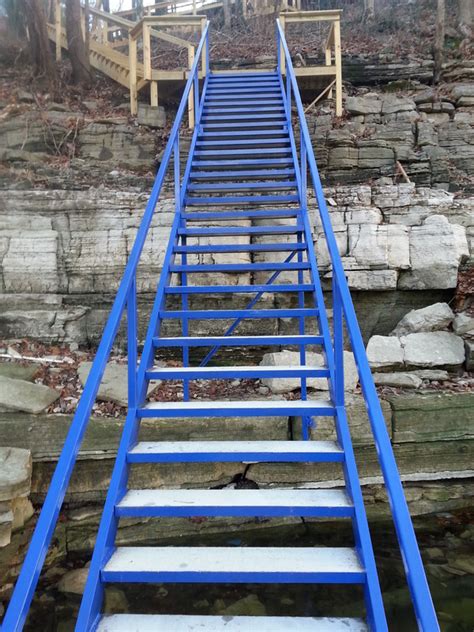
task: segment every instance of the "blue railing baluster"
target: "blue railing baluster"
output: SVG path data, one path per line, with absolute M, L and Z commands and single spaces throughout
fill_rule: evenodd
M 428 584 L 409 511 L 376 389 L 373 380 L 364 345 L 332 227 L 305 117 L 297 82 L 288 48 L 280 21 L 277 19 L 277 47 L 282 47 L 285 60 L 286 74 L 290 77 L 300 126 L 303 143 L 306 147 L 309 169 L 328 250 L 331 259 L 334 281 L 339 297 L 343 314 L 356 363 L 377 451 L 389 499 L 400 548 L 419 628 L 424 632 L 437 632 L 439 627 Z M 334 385 L 331 392 L 335 398 Z
M 137 311 L 137 295 L 136 276 L 132 282 L 127 301 L 127 315 L 128 359 L 128 402 L 129 408 L 136 408 L 137 404 L 137 366 L 138 344 Z
M 54 531 L 80 448 L 85 434 L 102 377 L 119 328 L 124 310 L 135 300 L 130 297 L 130 289 L 135 283 L 137 266 L 153 219 L 159 197 L 173 152 L 175 140 L 188 105 L 188 99 L 203 51 L 208 42 L 207 38 L 209 23 L 206 23 L 182 97 L 164 154 L 117 293 L 98 348 L 94 361 L 52 478 L 48 492 L 37 522 L 22 568 L 2 623 L 2 631 L 7 632 L 20 632 L 23 628 Z M 137 392 L 137 401 L 144 398 L 146 394 L 145 368 L 141 369 L 144 357 L 151 363 L 153 348 L 144 349 L 136 378 Z M 133 422 L 129 423 L 131 437 L 133 434 Z

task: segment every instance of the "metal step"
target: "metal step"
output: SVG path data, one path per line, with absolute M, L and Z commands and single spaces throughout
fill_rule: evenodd
M 291 157 L 285 158 L 250 159 L 228 159 L 216 161 L 214 160 L 192 160 L 192 167 L 202 169 L 206 167 L 213 169 L 231 167 L 238 169 L 239 168 L 246 168 L 250 166 L 257 166 L 262 168 L 286 165 L 293 165 L 293 161 Z
M 274 145 L 289 144 L 289 137 L 285 136 L 284 138 L 272 138 L 250 139 L 234 139 L 232 138 L 223 140 L 221 139 L 216 140 L 202 139 L 203 140 L 198 139 L 196 143 L 198 147 L 222 146 L 231 147 L 235 147 L 251 145 L 258 145 L 262 146 L 267 145 Z
M 233 264 L 207 264 L 185 265 L 178 265 L 174 264 L 169 267 L 170 272 L 178 273 L 187 272 L 185 273 L 220 272 L 230 272 L 234 273 L 239 272 L 272 271 L 280 270 L 281 271 L 287 271 L 310 270 L 310 263 L 263 262 L 265 263 Z
M 222 516 L 231 517 L 244 516 L 267 517 L 301 516 L 306 517 L 351 517 L 355 510 L 346 492 L 341 490 L 255 489 L 249 490 L 231 489 L 209 490 L 196 489 L 190 490 L 171 490 L 143 489 L 145 490 L 129 490 L 115 508 L 115 514 L 120 517 L 187 517 Z
M 281 235 L 301 233 L 305 229 L 300 225 L 284 225 L 282 226 L 262 226 L 242 227 L 238 226 L 224 227 L 200 228 L 187 228 L 178 230 L 178 235 L 191 237 L 200 236 L 229 236 L 252 235 Z
M 254 252 L 288 252 L 303 251 L 307 249 L 307 245 L 303 243 L 288 243 L 248 244 L 235 244 L 215 245 L 211 244 L 207 245 L 175 246 L 174 253 L 231 253 Z
M 212 115 L 231 114 L 229 115 L 247 113 L 251 114 L 255 112 L 262 114 L 267 112 L 270 113 L 285 112 L 284 106 L 277 103 L 272 105 L 260 106 L 260 101 L 253 106 L 243 106 L 235 105 L 232 107 L 225 107 L 215 106 L 211 107 L 204 104 L 204 107 L 202 116 L 205 117 Z
M 261 170 L 245 170 L 223 171 L 191 171 L 190 176 L 190 180 L 225 180 L 274 179 L 283 178 L 295 175 L 295 170 L 290 168 L 285 169 Z M 296 187 L 296 182 L 294 182 L 292 186 Z M 221 184 L 225 187 L 225 182 Z M 245 188 L 243 185 L 239 188 Z
M 291 284 L 287 285 L 281 284 L 268 284 L 264 285 L 249 285 L 227 286 L 215 286 L 211 285 L 207 286 L 195 286 L 191 285 L 181 286 L 170 286 L 165 289 L 165 293 L 178 295 L 187 294 L 206 294 L 227 293 L 231 294 L 236 293 L 255 293 L 259 292 L 270 293 L 278 293 L 313 292 L 315 288 L 313 284 Z
M 354 549 L 346 547 L 337 548 L 333 547 L 320 548 L 314 547 L 289 548 L 257 547 L 168 547 L 117 547 L 101 573 L 104 582 L 148 582 L 205 583 L 209 582 L 230 583 L 342 583 L 346 584 L 365 583 L 365 572 Z
M 229 149 L 198 149 L 194 152 L 193 156 L 228 156 L 226 155 L 234 156 L 262 155 L 266 155 L 291 154 L 292 152 L 291 147 L 270 147 L 268 148 L 236 149 L 229 148 Z
M 248 196 L 244 195 L 238 196 L 226 196 L 204 197 L 185 197 L 185 205 L 199 206 L 231 204 L 232 205 L 244 203 L 259 204 L 282 204 L 299 202 L 299 196 L 295 194 L 290 194 L 288 195 L 258 195 Z
M 368 628 L 361 619 L 345 618 L 301 617 L 231 616 L 147 615 L 126 615 L 106 615 L 100 622 L 96 632 L 257 632 L 310 632 L 368 632 Z
M 232 417 L 299 416 L 334 416 L 335 410 L 330 400 L 312 400 L 308 401 L 298 400 L 270 400 L 266 401 L 204 401 L 150 402 L 136 412 L 139 418 L 198 417 Z
M 242 462 L 246 463 L 267 462 L 281 463 L 296 462 L 310 463 L 315 462 L 344 462 L 344 453 L 338 443 L 333 441 L 192 441 L 162 442 L 139 442 L 128 452 L 127 459 L 128 463 L 176 463 L 199 462 Z
M 163 319 L 212 320 L 219 319 L 223 320 L 240 318 L 251 319 L 296 318 L 313 318 L 319 315 L 318 309 L 304 308 L 296 308 L 292 309 L 251 309 L 207 310 L 161 310 L 158 316 Z
M 157 367 L 147 371 L 145 376 L 149 380 L 170 380 L 193 379 L 205 380 L 212 379 L 245 379 L 278 378 L 329 378 L 329 370 L 324 368 L 305 366 L 233 366 L 201 367 Z
M 191 192 L 197 191 L 200 192 L 208 192 L 212 193 L 232 191 L 250 191 L 255 192 L 271 190 L 296 190 L 296 181 L 292 180 L 293 181 L 269 181 L 247 182 L 231 182 L 209 183 L 205 183 L 189 184 L 187 190 Z
M 220 346 L 227 347 L 250 346 L 289 346 L 312 345 L 323 345 L 324 341 L 323 336 L 308 335 L 267 336 L 228 336 L 206 337 L 174 337 L 170 338 L 164 337 L 157 337 L 153 338 L 153 343 L 156 348 L 184 347 L 207 347 Z
M 236 106 L 241 107 L 250 106 L 254 107 L 257 103 L 253 100 L 235 100 L 232 96 L 232 100 L 226 99 L 216 99 L 212 97 L 206 99 L 204 105 L 205 108 L 216 107 L 232 107 Z M 280 94 L 280 97 L 264 98 L 258 100 L 258 106 L 259 108 L 267 106 L 281 105 L 283 108 L 283 100 Z
M 226 211 L 208 212 L 204 211 L 200 212 L 185 212 L 181 214 L 182 219 L 189 221 L 200 221 L 217 220 L 221 221 L 255 219 L 288 219 L 298 217 L 301 213 L 301 209 L 274 209 L 270 210 L 246 210 Z

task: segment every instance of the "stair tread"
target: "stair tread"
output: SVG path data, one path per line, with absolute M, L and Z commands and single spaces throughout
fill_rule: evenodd
M 192 507 L 218 506 L 227 507 L 274 507 L 285 506 L 297 508 L 312 507 L 338 507 L 351 508 L 352 504 L 346 492 L 342 490 L 337 490 L 276 489 L 230 489 L 208 490 L 197 489 L 189 490 L 183 489 L 175 490 L 141 489 L 139 490 L 129 490 L 124 497 L 118 504 L 119 507 Z
M 328 370 L 323 367 L 317 367 L 305 365 L 295 366 L 296 365 L 270 366 L 236 366 L 192 367 L 154 367 L 147 372 L 148 375 L 153 374 L 153 379 L 160 379 L 160 375 L 177 374 L 181 374 L 184 376 L 188 374 L 195 374 L 195 379 L 203 379 L 206 375 L 213 374 L 231 375 L 237 379 L 244 374 L 250 373 L 264 377 L 270 374 L 275 377 L 299 377 L 301 374 L 325 377 Z
M 262 410 L 278 412 L 283 409 L 300 410 L 311 410 L 317 408 L 332 410 L 333 406 L 330 400 L 321 399 L 315 400 L 241 400 L 205 401 L 201 400 L 197 401 L 155 402 L 150 402 L 145 405 L 144 409 L 149 411 L 156 410 L 163 410 L 178 411 L 184 415 L 188 411 L 232 409 L 250 410 L 256 413 Z
M 171 441 L 163 441 L 159 442 L 147 441 L 137 443 L 128 453 L 128 461 L 136 463 L 163 462 L 297 462 L 341 462 L 345 459 L 343 451 L 336 441 L 291 441 L 286 441 Z
M 280 583 L 324 581 L 325 583 L 336 582 L 360 583 L 365 579 L 365 573 L 355 550 L 349 547 L 201 547 L 118 547 L 114 552 L 102 571 L 104 581 L 177 581 L 196 581 L 201 582 L 225 580 L 227 582 L 276 581 Z
M 241 345 L 250 346 L 255 345 L 268 346 L 294 345 L 307 344 L 322 344 L 322 337 L 308 334 L 304 335 L 278 336 L 226 336 L 204 337 L 170 337 L 154 338 L 154 343 L 160 346 L 178 346 L 184 342 L 191 345 L 204 346 L 224 345 L 237 346 Z
M 217 616 L 167 615 L 154 615 L 127 614 L 123 615 L 110 615 L 103 617 L 96 632 L 233 632 L 255 632 L 258 628 L 259 632 L 316 632 L 367 632 L 368 628 L 361 619 L 347 618 L 306 617 L 228 616 Z

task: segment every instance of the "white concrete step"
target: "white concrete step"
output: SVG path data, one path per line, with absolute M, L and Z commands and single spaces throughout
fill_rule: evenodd
M 320 548 L 314 547 L 294 548 L 266 547 L 120 547 L 116 549 L 102 571 L 102 579 L 107 582 L 197 582 L 262 583 L 272 582 L 283 583 L 363 583 L 365 579 L 365 572 L 354 549 L 346 547 L 337 548 L 331 547 Z
M 145 489 L 143 490 L 129 490 L 116 507 L 116 515 L 123 517 L 152 517 L 175 516 L 189 517 L 202 516 L 257 516 L 261 517 L 284 516 L 328 517 L 351 517 L 353 513 L 353 506 L 346 492 L 342 490 L 268 489 L 229 489 L 211 490 L 193 489 L 167 490 Z
M 296 400 L 269 400 L 243 401 L 237 400 L 227 401 L 208 401 L 150 402 L 136 412 L 139 417 L 157 418 L 166 417 L 194 417 L 255 416 L 296 416 L 303 415 L 334 416 L 335 410 L 330 401 L 321 399 L 308 401 Z
M 183 442 L 163 441 L 161 442 L 140 442 L 131 449 L 128 455 L 128 461 L 136 463 L 159 462 L 305 462 L 340 462 L 344 460 L 344 453 L 338 443 L 333 441 L 197 441 Z
M 112 615 L 103 617 L 96 632 L 257 632 L 310 632 L 368 632 L 368 627 L 361 619 L 343 618 L 270 617 L 233 616 L 235 617 L 206 616 L 169 615 L 125 615 Z

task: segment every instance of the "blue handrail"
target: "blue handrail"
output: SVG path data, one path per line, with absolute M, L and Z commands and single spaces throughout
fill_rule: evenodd
M 82 442 L 102 378 L 125 310 L 128 314 L 129 396 L 135 402 L 138 395 L 136 370 L 137 356 L 136 301 L 136 271 L 173 153 L 179 150 L 179 132 L 188 103 L 188 98 L 193 88 L 195 109 L 199 104 L 199 111 L 195 111 L 195 120 L 199 121 L 203 103 L 203 95 L 199 98 L 199 65 L 204 50 L 206 57 L 206 75 L 209 71 L 209 23 L 207 21 L 200 40 L 164 154 L 115 299 L 98 349 L 51 481 L 49 489 L 35 528 L 29 548 L 2 624 L 2 632 L 19 632 L 24 626 L 38 581 Z M 175 196 L 181 196 L 180 186 L 175 188 Z
M 410 591 L 419 629 L 425 632 L 435 632 L 440 630 L 431 596 L 408 507 L 376 389 L 374 384 L 363 341 L 338 248 L 334 235 L 316 162 L 295 73 L 281 23 L 277 20 L 276 37 L 278 73 L 282 74 L 282 52 L 286 63 L 287 89 L 285 97 L 287 112 L 291 115 L 291 98 L 293 94 L 300 130 L 302 163 L 307 162 L 332 265 L 335 313 L 342 311 L 343 318 L 335 319 L 334 341 L 341 355 L 342 328 L 344 319 L 354 355 L 379 460 L 385 483 Z M 336 378 L 336 405 L 343 403 L 343 380 Z M 302 191 L 302 195 L 306 199 L 306 191 Z

